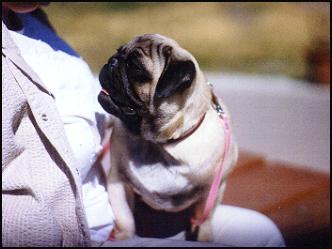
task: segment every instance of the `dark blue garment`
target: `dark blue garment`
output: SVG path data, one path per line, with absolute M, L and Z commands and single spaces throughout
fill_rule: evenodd
M 57 51 L 60 50 L 68 54 L 76 57 L 80 57 L 78 53 L 74 50 L 63 40 L 46 25 L 38 20 L 38 19 L 29 14 L 18 14 L 18 16 L 22 22 L 23 26 L 24 26 L 23 33 L 26 36 L 36 40 L 41 40 L 50 45 L 53 49 Z

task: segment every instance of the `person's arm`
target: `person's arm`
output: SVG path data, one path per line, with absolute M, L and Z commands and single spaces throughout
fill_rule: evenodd
M 86 246 L 90 244 L 89 235 L 81 201 L 80 184 L 75 167 L 75 160 L 65 136 L 63 126 L 53 98 L 32 70 L 21 57 L 17 48 L 11 39 L 6 27 L 2 22 L 2 156 L 2 222 L 3 226 L 2 235 L 2 246 L 70 246 L 77 245 Z

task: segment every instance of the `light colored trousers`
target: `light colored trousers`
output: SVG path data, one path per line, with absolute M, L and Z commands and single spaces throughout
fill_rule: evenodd
M 216 210 L 212 218 L 213 243 L 205 243 L 184 241 L 184 231 L 175 236 L 167 239 L 157 239 L 136 237 L 132 239 L 124 241 L 108 241 L 102 244 L 103 247 L 116 246 L 139 246 L 150 247 L 175 246 L 198 247 L 202 246 L 213 247 L 218 247 L 223 246 L 228 247 L 232 246 L 237 247 L 281 247 L 285 246 L 284 239 L 276 225 L 266 216 L 256 211 L 238 207 L 226 205 L 219 205 Z

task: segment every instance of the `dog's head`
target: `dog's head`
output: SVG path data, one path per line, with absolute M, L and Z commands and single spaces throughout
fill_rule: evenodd
M 186 114 L 190 113 L 194 116 L 198 116 L 205 105 L 197 103 L 199 94 L 194 92 L 199 91 L 199 82 L 205 81 L 196 61 L 192 55 L 181 47 L 173 40 L 163 36 L 155 34 L 150 34 L 137 37 L 125 45 L 120 47 L 114 55 L 109 60 L 107 64 L 103 66 L 99 76 L 100 83 L 107 94 L 102 91 L 98 97 L 99 102 L 106 111 L 118 117 L 131 132 L 148 140 L 159 142 L 164 142 L 171 138 L 176 138 L 177 134 L 176 130 L 186 129 L 184 124 Z M 186 126 L 191 126 L 190 121 Z M 196 105 L 200 107 L 195 109 Z

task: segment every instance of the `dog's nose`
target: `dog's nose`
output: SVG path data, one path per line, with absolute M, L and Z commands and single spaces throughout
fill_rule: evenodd
M 109 66 L 112 68 L 117 66 L 118 64 L 118 60 L 116 58 L 112 58 L 109 63 Z

